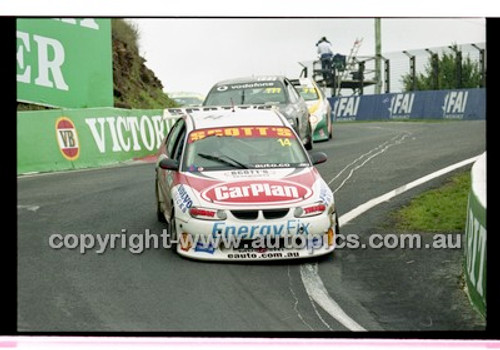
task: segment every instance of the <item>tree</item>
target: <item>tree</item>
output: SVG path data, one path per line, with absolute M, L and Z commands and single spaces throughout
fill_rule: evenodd
M 456 44 L 451 46 L 452 52 L 448 53 L 443 53 L 441 57 L 430 55 L 427 63 L 424 68 L 424 73 L 416 74 L 416 90 L 437 90 L 446 89 L 469 88 L 477 88 L 481 86 L 481 74 L 478 62 L 471 59 L 469 55 L 464 58 L 461 53 Z M 411 72 L 402 76 L 402 80 L 405 91 L 411 91 L 413 86 Z M 435 80 L 437 72 L 437 83 Z

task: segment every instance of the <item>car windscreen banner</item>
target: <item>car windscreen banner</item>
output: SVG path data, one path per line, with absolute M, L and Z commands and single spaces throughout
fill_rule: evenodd
M 219 85 L 216 89 L 216 91 L 221 92 L 228 90 L 232 90 L 253 89 L 271 89 L 268 91 L 274 91 L 273 89 L 280 89 L 283 85 L 278 81 L 257 81 L 255 82 L 243 83 L 223 85 Z
M 16 47 L 17 69 L 17 101 L 53 107 L 78 108 L 103 107 L 113 107 L 113 83 L 111 33 L 111 20 L 102 18 L 57 18 L 21 18 L 16 21 L 17 29 L 16 33 L 17 41 Z
M 295 138 L 295 136 L 289 128 L 283 127 L 255 126 L 240 126 L 238 127 L 230 127 L 218 128 L 202 129 L 196 130 L 191 132 L 188 139 L 188 143 L 192 143 L 210 136 L 225 137 L 250 138 L 260 137 L 275 138 Z

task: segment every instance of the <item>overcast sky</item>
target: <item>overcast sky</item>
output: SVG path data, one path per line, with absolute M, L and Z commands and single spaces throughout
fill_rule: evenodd
M 140 52 L 147 61 L 146 65 L 153 70 L 164 86 L 165 92 L 190 91 L 206 94 L 212 85 L 218 81 L 229 78 L 254 75 L 281 74 L 292 77 L 299 76 L 301 68 L 297 62 L 317 59 L 315 44 L 323 35 L 333 44 L 334 51 L 347 56 L 356 38 L 364 38 L 358 55 L 373 55 L 375 51 L 374 26 L 374 18 L 289 19 L 229 19 L 173 18 L 167 19 L 149 18 L 129 20 L 138 26 L 140 38 Z M 382 18 L 382 52 L 389 52 L 445 46 L 455 43 L 460 44 L 485 42 L 485 18 Z

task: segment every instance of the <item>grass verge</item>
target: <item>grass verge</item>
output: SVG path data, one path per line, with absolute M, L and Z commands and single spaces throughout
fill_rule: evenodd
M 468 193 L 471 185 L 470 174 L 470 170 L 466 170 L 454 175 L 445 182 L 441 187 L 427 191 L 412 199 L 408 205 L 394 212 L 394 217 L 396 228 L 402 230 L 432 232 L 451 232 L 464 231 L 466 218 Z

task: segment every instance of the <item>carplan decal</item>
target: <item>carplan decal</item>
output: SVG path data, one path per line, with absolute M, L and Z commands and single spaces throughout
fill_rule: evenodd
M 301 201 L 311 196 L 312 192 L 309 188 L 297 183 L 271 180 L 257 180 L 255 181 L 241 181 L 218 184 L 208 188 L 201 193 L 202 198 L 210 202 L 219 203 L 236 204 L 234 203 L 245 204 L 285 203 L 291 203 Z

